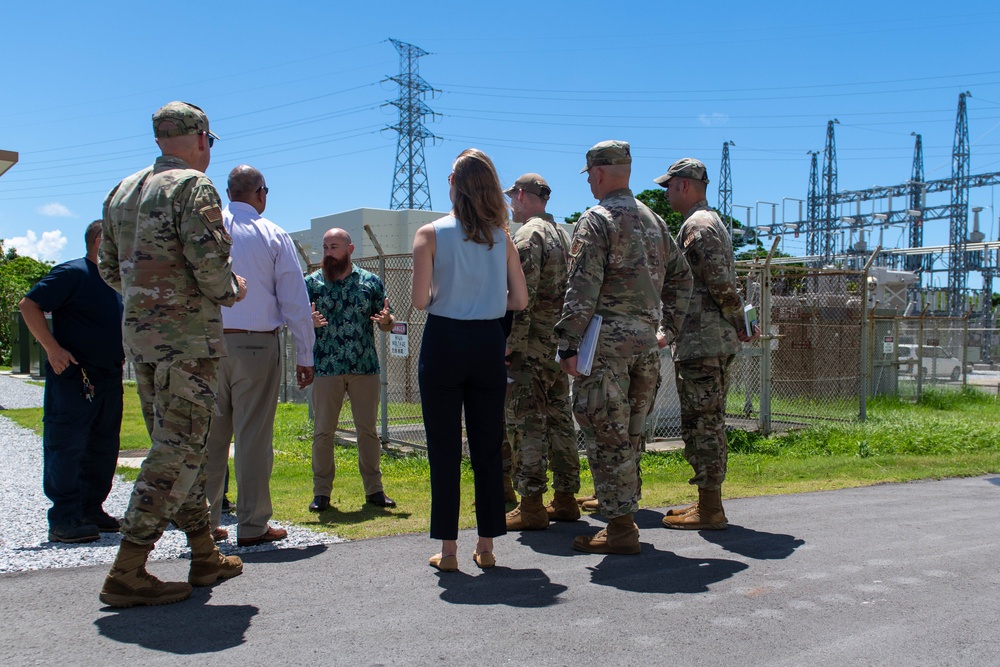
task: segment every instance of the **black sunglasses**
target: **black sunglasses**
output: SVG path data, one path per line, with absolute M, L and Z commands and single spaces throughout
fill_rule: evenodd
M 270 189 L 266 186 L 262 186 L 257 189 L 257 192 L 263 191 L 264 194 L 267 195 Z
M 215 141 L 215 137 L 213 136 L 209 133 L 205 131 L 202 131 L 202 134 L 206 136 L 207 138 L 209 148 L 213 148 Z

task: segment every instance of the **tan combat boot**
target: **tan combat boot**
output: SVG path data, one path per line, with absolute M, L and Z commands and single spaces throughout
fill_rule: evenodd
M 639 532 L 638 528 L 634 522 L 632 513 L 612 518 L 605 529 L 592 536 L 581 535 L 576 537 L 573 544 L 575 550 L 589 553 L 634 555 L 640 553 Z
M 223 556 L 213 538 L 210 526 L 205 527 L 193 532 L 187 533 L 187 540 L 192 552 L 191 563 L 188 581 L 192 586 L 208 586 L 219 580 L 232 578 L 242 573 L 243 569 L 242 560 L 236 556 Z
M 599 504 L 596 495 L 577 497 L 576 502 L 583 511 L 589 511 L 591 512 L 599 510 Z
M 506 514 L 506 528 L 511 531 L 520 530 L 535 530 L 548 528 L 549 518 L 546 509 L 542 504 L 542 494 L 533 496 L 522 496 L 520 504 L 513 510 Z
M 695 508 L 682 515 L 665 515 L 662 521 L 665 527 L 675 529 L 698 530 L 721 530 L 727 528 L 728 524 L 722 504 L 721 495 L 721 489 L 710 490 L 699 488 L 699 500 Z
M 504 482 L 504 500 L 508 503 L 517 503 L 517 495 L 513 486 L 512 479 L 504 474 L 503 480 Z
M 552 500 L 545 508 L 549 519 L 553 521 L 575 521 L 579 519 L 581 515 L 580 508 L 575 499 L 573 493 L 556 491 Z
M 686 514 L 692 511 L 697 509 L 698 503 L 696 502 L 689 505 L 680 508 L 670 509 L 666 512 L 666 516 L 681 516 Z
M 179 602 L 189 597 L 192 591 L 191 584 L 180 582 L 163 582 L 147 572 L 145 566 L 148 554 L 153 548 L 154 544 L 140 545 L 123 539 L 114 563 L 104 582 L 99 598 L 104 603 L 113 607 L 153 606 Z

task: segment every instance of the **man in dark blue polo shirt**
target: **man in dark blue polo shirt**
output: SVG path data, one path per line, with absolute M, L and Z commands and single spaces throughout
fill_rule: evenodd
M 96 541 L 100 532 L 118 532 L 119 521 L 105 512 L 102 506 L 111 489 L 119 452 L 123 394 L 122 373 L 124 358 L 121 332 L 122 298 L 101 279 L 97 264 L 102 231 L 99 219 L 89 225 L 85 234 L 87 256 L 57 265 L 20 300 L 19 307 L 29 329 L 47 353 L 43 425 L 43 444 L 44 456 L 43 485 L 46 496 L 54 503 L 48 513 L 49 541 L 71 543 Z M 45 312 L 52 314 L 52 333 L 47 327 Z

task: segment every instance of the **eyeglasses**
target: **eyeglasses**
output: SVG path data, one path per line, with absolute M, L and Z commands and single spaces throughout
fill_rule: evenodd
M 267 195 L 269 191 L 269 190 L 267 186 L 262 186 L 258 188 L 256 192 L 261 192 L 262 190 L 265 195 Z
M 202 131 L 201 134 L 205 135 L 207 138 L 209 148 L 213 148 L 215 141 L 215 137 L 208 132 L 206 131 Z

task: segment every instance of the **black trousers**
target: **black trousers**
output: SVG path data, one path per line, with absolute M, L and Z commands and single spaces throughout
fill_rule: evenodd
M 496 537 L 506 533 L 501 446 L 504 436 L 504 404 L 507 378 L 504 353 L 506 343 L 501 320 L 455 320 L 429 314 L 423 337 L 419 360 L 418 373 L 430 468 L 431 494 L 430 538 L 444 540 L 457 540 L 460 497 L 460 476 L 462 453 L 462 416 L 463 408 L 475 486 L 475 505 L 478 534 L 482 537 Z
M 92 370 L 88 374 L 96 392 L 91 402 L 85 398 L 80 367 L 72 364 L 58 376 L 47 363 L 43 405 L 43 489 L 54 505 L 48 512 L 49 525 L 54 527 L 81 521 L 89 515 L 99 512 L 112 487 L 119 452 L 123 402 L 122 375 L 100 376 Z

